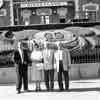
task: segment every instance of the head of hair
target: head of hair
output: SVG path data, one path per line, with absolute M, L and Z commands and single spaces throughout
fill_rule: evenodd
M 53 39 L 53 35 L 50 33 L 45 33 L 45 35 L 44 35 L 47 40 L 49 39 Z M 49 34 L 50 37 L 49 38 L 47 37 Z
M 34 39 L 33 43 L 34 41 L 34 46 L 38 48 L 39 48 L 39 45 L 38 44 Z
M 61 37 L 59 38 L 63 39 L 64 37 L 64 35 L 60 32 L 56 32 L 55 34 L 55 38 L 58 33 Z

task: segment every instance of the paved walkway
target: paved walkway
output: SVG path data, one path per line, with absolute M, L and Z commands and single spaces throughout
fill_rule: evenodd
M 34 92 L 35 86 L 34 82 L 33 84 L 29 84 L 29 86 L 30 92 L 26 93 L 22 92 L 21 94 L 16 94 L 16 88 L 15 84 L 11 85 L 7 84 L 9 85 L 0 85 L 0 100 L 57 100 L 55 99 L 60 100 L 100 100 L 100 80 L 96 79 L 97 80 L 82 80 L 74 81 L 70 81 L 70 91 L 68 92 L 59 92 L 57 91 L 58 87 L 58 85 L 55 81 L 55 87 L 56 91 L 52 92 L 45 92 L 47 91 L 39 92 Z M 44 83 L 42 83 L 42 89 L 45 89 Z

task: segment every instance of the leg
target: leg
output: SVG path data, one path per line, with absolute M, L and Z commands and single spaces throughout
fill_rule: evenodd
M 44 70 L 44 74 L 45 84 L 48 91 L 49 91 L 49 71 L 48 70 Z
M 36 91 L 40 91 L 41 90 L 40 85 L 40 81 L 36 81 Z
M 65 89 L 68 90 L 69 88 L 69 76 L 68 71 L 63 71 L 65 82 Z
M 24 90 L 26 90 L 27 92 L 28 88 L 28 75 L 27 70 L 24 70 L 23 73 L 23 80 Z
M 36 75 L 37 73 L 36 77 L 37 75 L 36 80 L 37 78 L 36 83 L 36 91 L 41 91 L 41 87 L 40 86 L 42 75 L 40 74 L 42 74 L 40 70 L 37 70 L 37 71 Z
M 62 90 L 63 90 L 63 86 L 62 77 L 62 72 L 58 72 L 58 81 L 59 89 Z
M 63 84 L 62 77 L 63 66 L 62 62 L 59 62 L 59 66 L 58 79 L 59 88 L 62 92 L 63 88 Z
M 50 70 L 50 89 L 53 90 L 54 86 L 54 69 Z
M 16 89 L 19 93 L 20 92 L 22 85 L 22 74 L 20 70 L 18 69 L 16 69 L 17 76 Z

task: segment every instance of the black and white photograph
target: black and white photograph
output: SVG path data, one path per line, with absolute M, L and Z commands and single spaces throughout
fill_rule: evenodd
M 62 100 L 100 100 L 100 0 L 0 0 L 0 99 L 3 100 L 55 100 L 53 99 Z

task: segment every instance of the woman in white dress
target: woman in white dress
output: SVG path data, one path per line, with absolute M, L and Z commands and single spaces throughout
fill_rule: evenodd
M 42 52 L 42 51 L 39 45 L 35 42 L 32 44 L 34 44 L 32 54 L 31 52 L 31 56 L 33 71 L 34 76 L 35 74 L 36 87 L 36 91 L 40 91 L 41 90 L 40 83 L 42 79 L 42 75 L 43 65 L 43 61 L 42 57 L 43 59 Z

